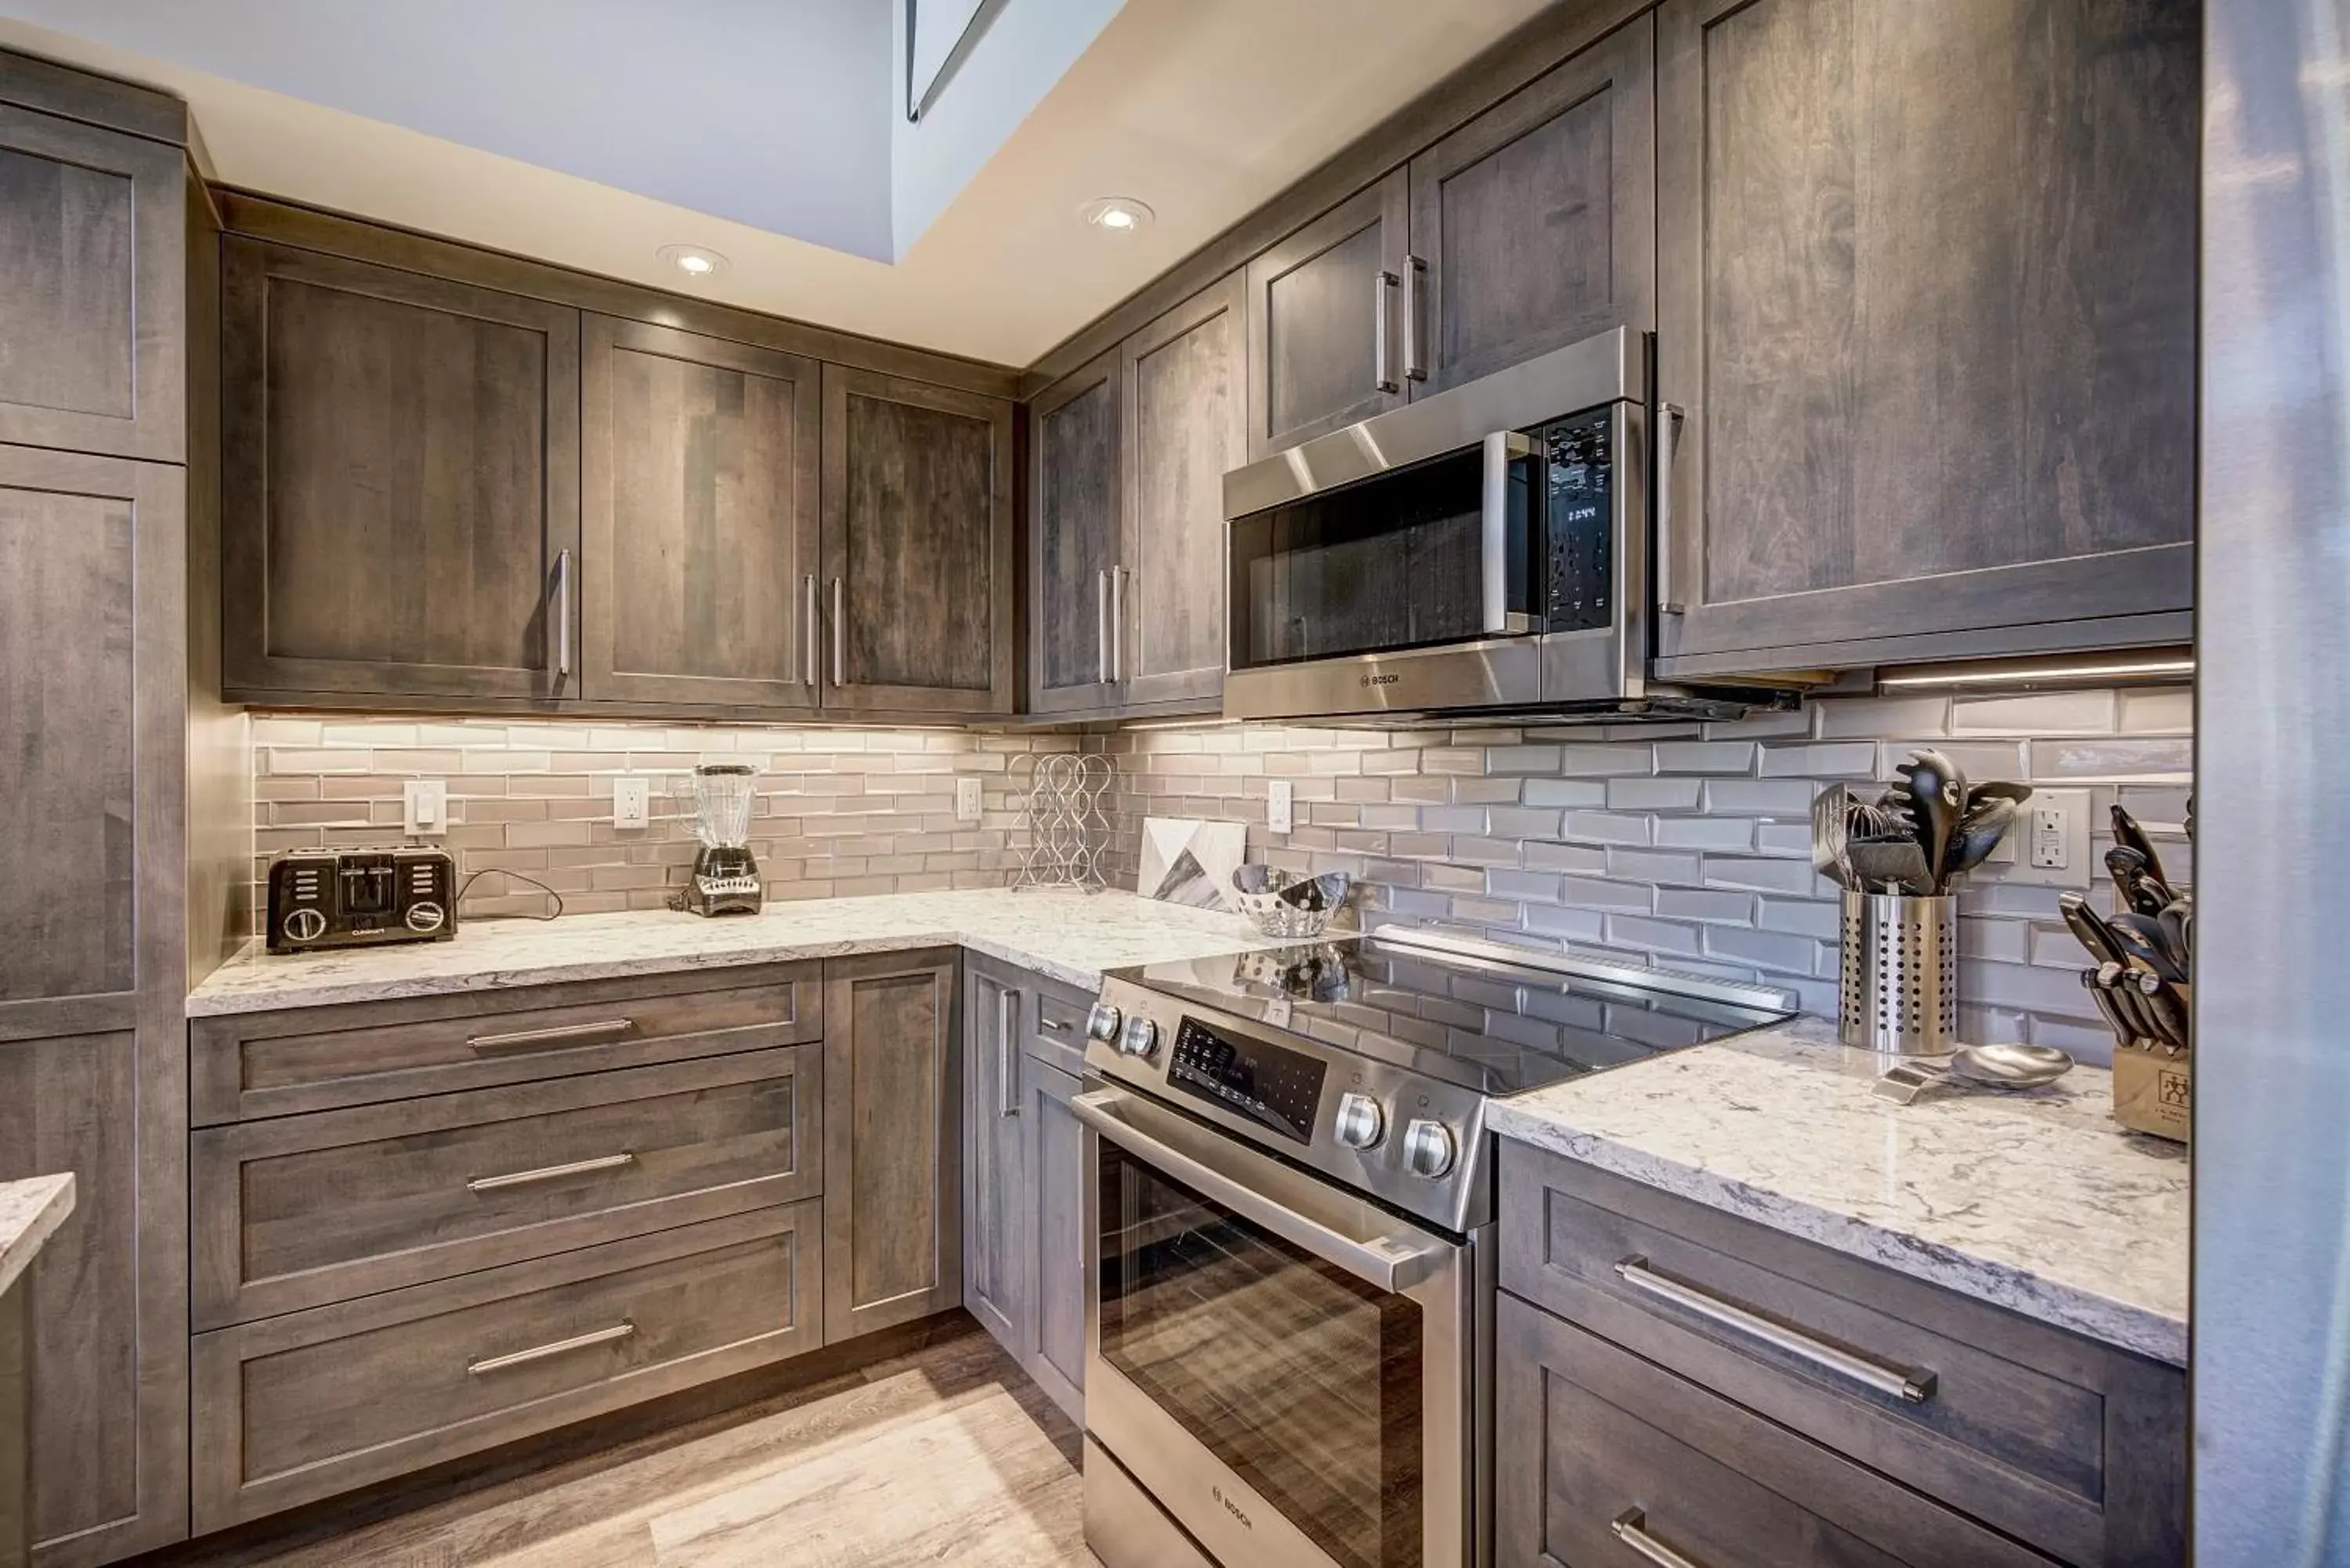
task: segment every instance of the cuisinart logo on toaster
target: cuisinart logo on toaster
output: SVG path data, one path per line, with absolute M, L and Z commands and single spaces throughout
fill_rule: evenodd
M 1395 684 L 1399 680 L 1399 675 L 1393 673 L 1371 673 L 1360 677 L 1360 684 L 1367 689 Z

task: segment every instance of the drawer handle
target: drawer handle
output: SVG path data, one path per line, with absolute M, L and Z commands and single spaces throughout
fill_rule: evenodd
M 480 1053 L 537 1049 L 593 1043 L 626 1034 L 635 1028 L 632 1019 L 624 1017 L 571 1024 L 473 1036 L 465 1040 L 469 1049 Z
M 1066 1036 L 1075 1026 L 1074 1020 L 1056 1018 L 1045 1014 L 1040 1008 L 1036 1026 L 1041 1033 Z
M 536 1184 L 578 1175 L 619 1168 L 635 1163 L 633 1152 L 621 1152 L 608 1156 L 508 1174 L 471 1179 L 465 1183 L 468 1190 L 476 1194 Z
M 1928 1401 L 1935 1392 L 1937 1378 L 1931 1371 L 1906 1372 L 1886 1367 L 1802 1334 L 1735 1305 L 1652 1272 L 1644 1257 L 1631 1256 L 1614 1266 L 1618 1277 L 1637 1291 L 1665 1301 L 1877 1392 L 1916 1405 Z
M 466 1369 L 469 1376 L 478 1376 L 566 1354 L 627 1339 L 638 1332 L 633 1321 L 624 1321 L 617 1324 L 579 1335 L 520 1351 L 469 1362 Z
M 1636 1508 L 1627 1510 L 1611 1521 L 1611 1530 L 1617 1538 L 1656 1568 L 1703 1568 L 1696 1561 L 1667 1546 L 1645 1531 L 1645 1511 Z

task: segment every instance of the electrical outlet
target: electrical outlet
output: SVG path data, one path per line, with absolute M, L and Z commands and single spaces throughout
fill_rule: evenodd
M 2013 846 L 2002 874 L 2004 881 L 2084 888 L 2095 880 L 2097 868 L 2092 864 L 2090 849 L 2090 792 L 2085 789 L 2036 789 L 2008 834 L 2006 844 Z
M 646 829 L 650 822 L 649 780 L 641 775 L 629 774 L 615 777 L 614 784 L 612 823 L 617 829 Z
M 1287 779 L 1277 778 L 1269 781 L 1267 806 L 1267 831 L 1272 834 L 1287 835 L 1294 830 L 1294 783 Z
M 978 822 L 983 816 L 982 780 L 976 776 L 957 776 L 955 791 L 955 814 L 958 820 L 964 822 Z
M 403 824 L 405 833 L 412 836 L 441 836 L 448 832 L 446 782 L 440 780 L 409 780 L 403 782 Z

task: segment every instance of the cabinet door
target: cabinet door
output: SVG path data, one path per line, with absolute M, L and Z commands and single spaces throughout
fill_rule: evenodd
M 1411 161 L 1411 259 L 1405 276 L 1405 375 L 1413 397 L 1433 393 L 1617 327 L 1650 331 L 1655 320 L 1653 32 L 1644 15 L 1537 79 Z
M 1023 1065 L 1026 1079 L 1021 1101 L 1025 1155 L 1026 1227 L 1033 1239 L 1034 1335 L 1027 1367 L 1032 1376 L 1076 1422 L 1083 1424 L 1086 1351 L 1084 1238 L 1081 1208 L 1083 1180 L 1082 1128 L 1069 1105 L 1080 1087 L 1078 1079 L 1036 1058 L 1028 1058 Z
M 1119 688 L 1118 616 L 1126 609 L 1129 584 L 1120 558 L 1122 489 L 1121 385 L 1117 354 L 1106 354 L 1041 394 L 1031 407 L 1030 710 L 1038 713 L 1096 710 L 1115 706 Z
M 1832 0 L 1672 0 L 1659 11 L 1660 396 L 1686 409 L 1660 504 L 1663 669 L 1761 668 L 2181 639 L 2191 603 L 2199 53 L 2195 0 L 2097 0 L 2051 8 L 2025 0 L 1920 6 Z
M 1265 456 L 1403 403 L 1400 333 L 1402 274 L 1405 269 L 1409 174 L 1400 168 L 1253 259 L 1246 269 L 1249 336 L 1249 456 Z
M 1248 461 L 1243 282 L 1237 275 L 1201 294 L 1127 340 L 1120 352 L 1126 438 L 1125 562 L 1130 576 L 1119 660 L 1129 706 L 1170 704 L 1212 708 L 1221 701 L 1226 655 L 1222 475 Z
M 966 969 L 963 1122 L 963 1304 L 1014 1358 L 1026 1359 L 1035 1343 L 1034 1246 L 1026 1227 L 1022 1075 L 1042 1070 L 1023 1060 L 1018 1044 L 1032 999 L 1014 979 L 973 962 Z
M 957 991 L 958 954 L 945 950 L 829 961 L 826 963 L 825 1136 L 825 1343 L 829 1344 L 956 1307 L 962 1300 Z
M 179 462 L 184 454 L 186 235 L 183 156 L 176 147 L 0 102 L 0 442 Z
M 185 959 L 183 932 L 184 472 L 176 467 L 0 447 L 0 794 L 16 818 L 0 840 L 0 1181 L 69 1170 L 77 1179 L 77 1205 L 28 1275 L 35 1329 L 32 1531 L 39 1568 L 98 1563 L 182 1538 L 186 1533 L 187 1287 Z
M 223 328 L 224 680 L 234 694 L 364 694 L 526 698 L 577 696 L 578 313 L 567 307 L 349 260 L 234 239 L 224 242 Z
M 591 315 L 583 320 L 582 694 L 590 699 L 677 704 L 723 704 L 803 711 L 816 705 L 821 372 L 814 360 L 646 324 Z
M 1014 685 L 1012 501 L 1013 413 L 1010 402 L 829 364 L 824 368 L 824 565 L 828 640 L 824 706 L 853 711 L 1001 714 L 1012 711 Z

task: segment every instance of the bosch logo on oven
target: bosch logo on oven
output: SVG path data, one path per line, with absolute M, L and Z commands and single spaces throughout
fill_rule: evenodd
M 1399 675 L 1393 673 L 1373 673 L 1361 676 L 1360 684 L 1367 689 L 1395 684 L 1399 680 Z
M 1253 1529 L 1253 1522 L 1247 1514 L 1229 1499 L 1218 1486 L 1211 1486 L 1211 1493 L 1215 1500 L 1232 1517 L 1245 1528 Z

